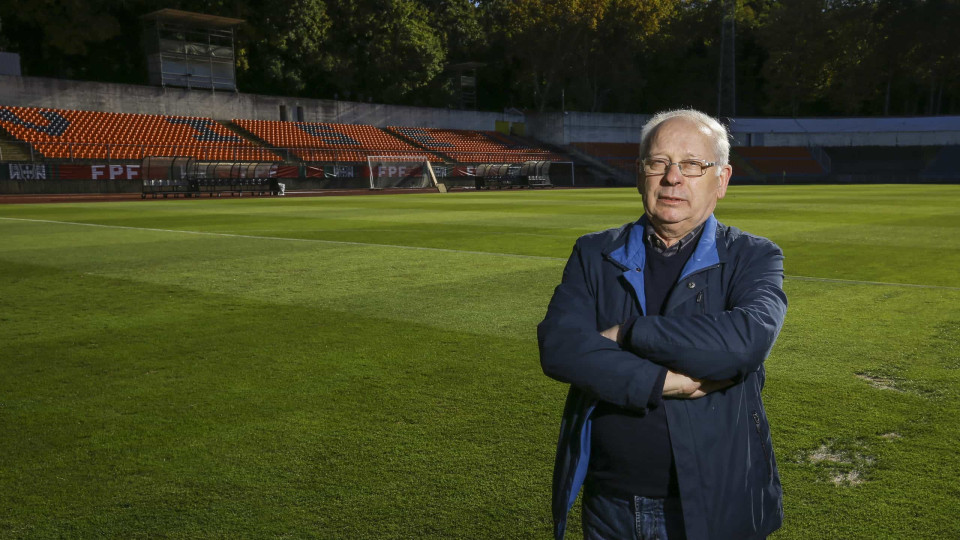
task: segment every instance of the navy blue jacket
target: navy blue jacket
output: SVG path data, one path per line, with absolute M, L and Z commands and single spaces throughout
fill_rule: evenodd
M 555 538 L 563 539 L 567 515 L 583 485 L 590 453 L 590 416 L 599 399 L 634 410 L 643 410 L 648 403 L 661 366 L 695 378 L 711 380 L 733 379 L 736 384 L 698 399 L 664 399 L 688 539 L 760 539 L 778 528 L 782 521 L 782 491 L 761 396 L 765 375 L 763 364 L 781 328 L 787 306 L 783 283 L 783 251 L 769 240 L 720 224 L 711 214 L 696 247 L 667 300 L 663 316 L 640 316 L 624 338 L 622 347 L 599 333 L 644 312 L 643 272 L 645 252 L 642 236 L 645 220 L 578 238 L 538 333 L 542 369 L 548 376 L 571 385 L 564 409 L 553 480 L 553 513 Z

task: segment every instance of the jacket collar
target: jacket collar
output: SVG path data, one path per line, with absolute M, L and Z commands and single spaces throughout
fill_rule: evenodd
M 680 276 L 681 280 L 690 275 L 712 266 L 719 264 L 721 260 L 719 255 L 717 238 L 718 228 L 718 223 L 715 217 L 711 214 L 705 223 L 703 231 L 694 252 L 686 264 Z
M 643 240 L 645 229 L 648 219 L 645 213 L 640 219 L 633 223 L 622 226 L 616 238 L 602 251 L 604 257 L 614 262 L 624 270 L 643 268 L 645 263 L 645 246 Z M 704 228 L 694 252 L 686 264 L 681 275 L 680 279 L 720 263 L 725 259 L 726 252 L 723 245 L 717 241 L 721 226 L 712 213 L 705 222 Z

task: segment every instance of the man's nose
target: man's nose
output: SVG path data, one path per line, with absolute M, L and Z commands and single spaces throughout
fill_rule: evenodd
M 665 172 L 663 176 L 663 181 L 670 185 L 674 185 L 679 183 L 683 181 L 684 177 L 681 173 L 679 163 L 670 163 L 667 167 Z

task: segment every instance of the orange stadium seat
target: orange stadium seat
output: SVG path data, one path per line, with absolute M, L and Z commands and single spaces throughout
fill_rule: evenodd
M 461 130 L 415 127 L 398 127 L 390 126 L 389 130 L 417 143 L 426 149 L 441 152 L 456 161 L 470 163 L 496 162 L 505 163 L 519 163 L 525 161 L 565 161 L 569 158 L 493 131 Z
M 807 147 L 734 147 L 732 151 L 760 174 L 773 175 L 787 174 L 792 175 L 821 175 L 827 172 Z
M 320 161 L 365 162 L 368 156 L 387 155 L 420 156 L 435 162 L 443 162 L 442 158 L 431 152 L 425 151 L 389 134 L 374 126 L 331 123 L 290 122 L 235 119 L 234 123 L 265 141 L 272 146 L 280 148 L 291 148 L 299 158 L 305 161 Z
M 265 161 L 281 161 L 280 156 L 257 146 L 210 118 L 177 116 L 149 115 L 24 107 L 0 106 L 0 126 L 17 139 L 33 144 L 36 150 L 46 157 L 56 159 L 93 159 L 136 160 L 155 155 L 192 157 L 200 159 L 221 160 L 235 160 L 238 155 L 262 155 Z M 256 154 L 240 154 L 245 149 L 255 150 Z

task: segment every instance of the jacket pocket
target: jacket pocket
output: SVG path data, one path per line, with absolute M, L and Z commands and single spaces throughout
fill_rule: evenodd
M 763 427 L 763 423 L 758 410 L 753 410 L 751 416 L 754 426 L 755 435 L 760 445 L 761 454 L 763 455 L 766 473 L 766 480 L 770 482 L 772 474 L 772 468 L 770 448 Z

